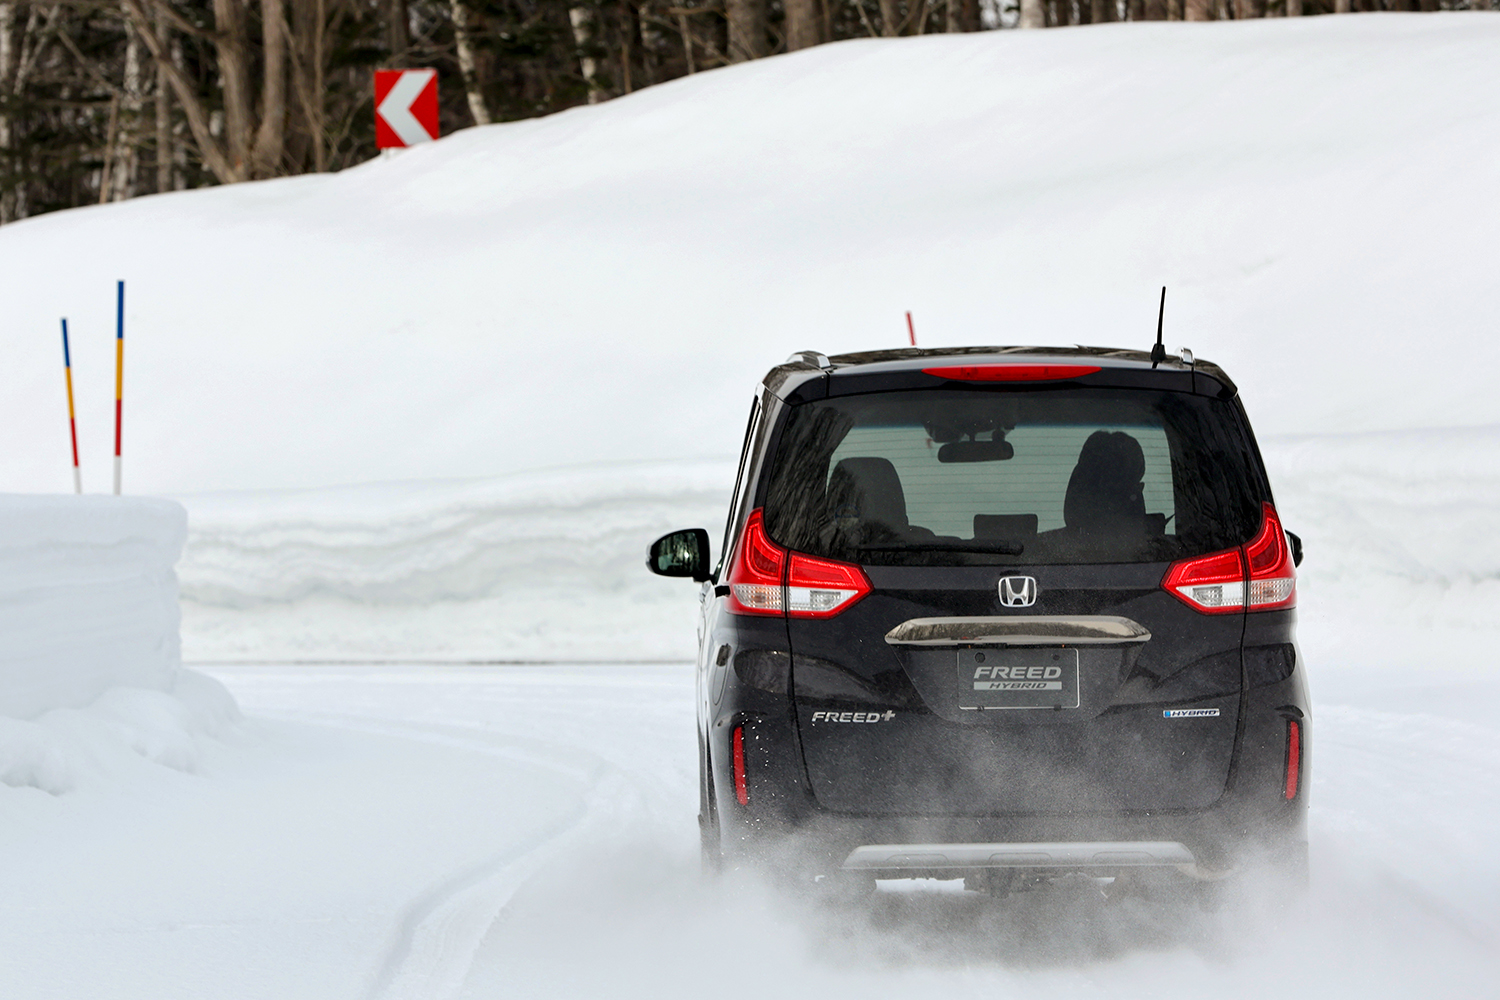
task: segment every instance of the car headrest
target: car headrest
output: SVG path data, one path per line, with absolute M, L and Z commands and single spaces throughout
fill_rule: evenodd
M 891 460 L 877 457 L 858 457 L 839 460 L 829 480 L 830 505 L 835 517 L 853 517 L 863 522 L 883 524 L 896 531 L 905 531 L 909 526 L 903 488 Z
M 1085 442 L 1070 478 L 1065 497 L 1064 522 L 1070 528 L 1091 528 L 1103 522 L 1128 517 L 1144 518 L 1143 482 L 1145 463 L 1141 444 L 1132 436 L 1123 432 L 1108 432 L 1100 430 L 1093 433 Z

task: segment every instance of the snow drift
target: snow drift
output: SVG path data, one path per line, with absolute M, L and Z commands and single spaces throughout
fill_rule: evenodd
M 547 467 L 724 456 L 737 448 L 753 380 L 794 349 L 844 350 L 904 344 L 903 310 L 913 309 L 921 343 L 1150 344 L 1158 287 L 1168 284 L 1167 336 L 1232 371 L 1263 433 L 1337 432 L 1500 423 L 1500 398 L 1488 383 L 1500 355 L 1491 327 L 1500 305 L 1493 269 L 1500 245 L 1500 93 L 1492 81 L 1500 13 L 1458 12 L 1191 24 L 1147 23 L 845 42 L 689 78 L 548 118 L 473 129 L 343 173 L 161 196 L 42 217 L 0 229 L 0 283 L 9 312 L 0 345 L 10 380 L 0 419 L 12 432 L 0 465 L 0 490 L 65 489 L 68 475 L 57 317 L 70 317 L 86 486 L 109 452 L 114 280 L 128 280 L 126 487 L 160 494 L 496 475 Z M 1455 363 L 1407 364 L 1418 350 Z

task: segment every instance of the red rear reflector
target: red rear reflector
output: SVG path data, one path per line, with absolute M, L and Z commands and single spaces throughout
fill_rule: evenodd
M 743 614 L 778 615 L 788 614 L 797 618 L 827 618 L 840 613 L 869 593 L 872 587 L 862 569 L 856 565 L 788 551 L 772 542 L 764 527 L 762 510 L 758 509 L 749 515 L 744 533 L 734 555 L 727 581 L 730 591 L 728 606 L 730 611 Z
M 1294 607 L 1296 602 L 1294 569 L 1290 550 L 1274 506 L 1264 503 L 1262 529 L 1246 546 L 1173 563 L 1163 580 L 1162 586 L 1189 606 L 1203 613 L 1228 613 L 1245 610 L 1269 610 Z
M 961 365 L 924 368 L 923 373 L 946 379 L 969 381 L 1042 381 L 1070 379 L 1098 372 L 1102 369 L 1098 366 L 1071 364 L 986 364 L 982 365 Z
M 748 804 L 748 786 L 745 757 L 743 727 L 735 727 L 732 736 L 732 753 L 734 788 L 737 801 L 743 806 Z
M 1300 740 L 1300 723 L 1295 720 L 1288 720 L 1288 726 L 1284 798 L 1289 801 L 1295 798 L 1299 790 L 1300 758 L 1301 753 Z

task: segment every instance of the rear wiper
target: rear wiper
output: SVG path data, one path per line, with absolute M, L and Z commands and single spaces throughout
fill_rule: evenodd
M 936 541 L 913 543 L 882 543 L 868 544 L 857 546 L 860 551 L 878 552 L 901 551 L 941 551 L 1004 555 L 1013 556 L 1023 554 L 1025 547 L 1022 543 L 1001 541 L 990 543 L 971 541 L 961 541 L 951 542 Z

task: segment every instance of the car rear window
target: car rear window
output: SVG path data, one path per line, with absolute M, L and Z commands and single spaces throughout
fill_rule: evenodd
M 1162 391 L 1068 386 L 1055 388 L 922 390 L 859 395 L 802 404 L 789 411 L 773 457 L 764 498 L 766 528 L 776 541 L 798 551 L 866 564 L 1077 563 L 1166 561 L 1240 545 L 1258 529 L 1262 485 L 1237 406 L 1223 401 Z

